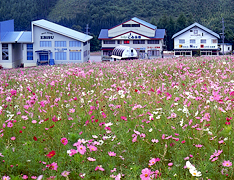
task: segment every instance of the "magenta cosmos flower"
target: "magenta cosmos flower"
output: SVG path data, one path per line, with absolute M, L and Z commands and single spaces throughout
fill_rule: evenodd
M 68 141 L 65 137 L 61 139 L 61 142 L 64 146 L 65 145 L 69 142 Z
M 228 167 L 232 166 L 232 161 L 231 163 L 228 159 L 228 161 L 224 161 L 222 164 L 223 166 Z

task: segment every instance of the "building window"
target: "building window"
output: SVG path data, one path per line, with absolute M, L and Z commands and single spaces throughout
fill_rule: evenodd
M 194 34 L 198 34 L 198 30 L 194 30 Z
M 81 52 L 70 52 L 70 60 L 81 60 Z
M 2 44 L 2 60 L 9 60 L 8 51 L 8 44 Z
M 148 50 L 148 56 L 160 56 L 160 51 L 158 50 Z
M 112 51 L 107 50 L 103 50 L 103 56 L 111 56 L 112 55 Z
M 66 41 L 55 41 L 55 47 L 66 47 Z
M 131 24 L 122 24 L 122 27 L 131 27 Z
M 40 41 L 40 47 L 52 47 L 52 45 L 51 41 Z
M 140 27 L 140 24 L 122 24 L 122 27 Z
M 67 52 L 55 52 L 55 60 L 67 60 L 66 53 Z
M 194 39 L 190 39 L 190 43 L 196 43 L 196 40 Z
M 33 44 L 27 44 L 27 60 L 33 60 Z
M 105 40 L 104 39 L 103 44 L 115 44 L 115 41 L 113 40 Z
M 69 47 L 81 47 L 81 42 L 79 41 L 69 41 Z
M 125 40 L 124 43 L 125 44 L 129 44 L 131 42 L 129 40 Z
M 87 55 L 87 51 L 88 50 L 84 51 L 84 56 L 85 58 L 88 54 Z
M 117 42 L 118 44 L 122 44 L 122 40 L 118 40 Z
M 133 44 L 145 44 L 145 40 L 133 40 Z
M 159 44 L 159 40 L 148 40 L 147 43 L 150 44 Z
M 206 43 L 206 39 L 201 39 L 201 43 Z
M 185 39 L 179 39 L 179 43 L 182 44 L 186 43 L 185 42 Z
M 212 43 L 217 43 L 217 39 L 212 39 Z

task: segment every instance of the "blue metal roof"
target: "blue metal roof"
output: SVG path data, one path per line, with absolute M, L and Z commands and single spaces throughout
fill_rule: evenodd
M 198 23 L 195 23 L 182 30 L 173 35 L 172 39 L 187 31 L 196 26 L 199 27 L 199 28 L 204 30 L 205 31 L 218 38 L 220 38 L 220 36 L 216 33 L 207 28 L 203 26 Z
M 156 29 L 157 27 L 147 22 L 136 17 L 135 17 L 131 19 L 139 23 L 144 25 L 153 29 Z
M 155 37 L 153 38 L 163 39 L 165 35 L 165 29 L 157 29 L 155 33 Z
M 5 35 L 9 32 L 13 32 L 14 30 L 14 20 L 7 20 L 9 21 L 4 21 L 0 22 L 0 33 L 1 41 Z
M 20 34 L 22 32 L 10 32 L 6 33 L 6 35 L 2 38 L 1 42 L 6 43 L 15 43 L 17 39 L 17 38 Z
M 69 37 L 73 39 L 75 39 L 79 41 L 85 42 L 93 38 L 93 37 L 88 35 L 71 29 L 57 24 L 51 22 L 43 19 L 42 20 L 34 21 L 33 20 L 32 25 L 35 25 L 42 28 L 58 33 L 65 36 Z
M 109 38 L 108 35 L 108 29 L 101 29 L 98 39 L 104 39 Z
M 30 43 L 33 41 L 31 40 L 32 38 L 31 32 L 17 31 L 13 32 L 15 31 L 6 33 L 6 35 L 2 38 L 1 42 L 4 43 Z
M 23 32 L 23 33 L 20 38 L 19 38 L 17 42 L 20 43 L 32 43 L 32 33 L 30 32 Z

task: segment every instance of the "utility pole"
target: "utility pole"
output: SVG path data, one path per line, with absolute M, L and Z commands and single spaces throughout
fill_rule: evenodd
M 90 25 L 86 24 L 86 33 L 88 36 L 89 32 L 89 26 Z
M 225 39 L 224 32 L 225 27 L 224 24 L 224 19 L 222 17 L 222 44 L 223 56 L 224 54 L 224 37 Z

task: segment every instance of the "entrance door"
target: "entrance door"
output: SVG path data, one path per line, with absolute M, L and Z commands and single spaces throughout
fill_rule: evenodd
M 48 54 L 40 54 L 42 53 L 39 54 L 40 60 L 41 61 L 48 61 Z

